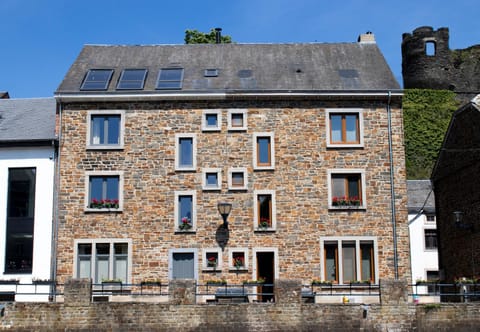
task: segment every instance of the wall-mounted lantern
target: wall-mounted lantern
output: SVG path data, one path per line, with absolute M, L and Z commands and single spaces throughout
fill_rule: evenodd
M 217 206 L 218 208 L 218 210 L 223 219 L 223 226 L 226 228 L 228 228 L 228 223 L 227 219 L 230 213 L 232 208 L 232 204 L 230 203 L 223 202 L 219 202 Z
M 472 223 L 464 223 L 464 212 L 462 211 L 453 211 L 453 220 L 456 227 L 462 229 L 471 230 L 473 233 L 473 230 L 474 228 Z

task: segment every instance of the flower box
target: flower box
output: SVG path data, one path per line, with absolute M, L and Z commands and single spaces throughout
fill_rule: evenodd
M 107 199 L 98 200 L 93 198 L 89 205 L 89 208 L 92 209 L 118 209 L 119 207 L 119 201 L 116 199 L 113 200 Z

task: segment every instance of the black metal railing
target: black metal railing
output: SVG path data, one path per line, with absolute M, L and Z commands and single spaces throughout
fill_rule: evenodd
M 414 302 L 420 302 L 428 298 L 428 302 L 467 302 L 480 301 L 480 283 L 451 283 L 429 282 L 417 282 L 417 283 L 409 285 L 409 296 L 411 296 Z
M 262 283 L 248 283 L 238 284 L 216 283 L 207 283 L 203 284 L 196 284 L 196 292 L 197 302 L 216 303 L 234 303 L 257 302 L 274 302 L 275 299 L 273 289 L 274 291 L 274 284 Z

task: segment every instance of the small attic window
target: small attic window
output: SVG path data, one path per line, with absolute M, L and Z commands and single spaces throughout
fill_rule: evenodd
M 136 89 L 140 90 L 143 89 L 147 71 L 146 69 L 127 69 L 123 70 L 117 85 L 117 89 L 128 89 L 132 90 Z
M 157 82 L 156 89 L 181 89 L 182 87 L 183 76 L 184 68 L 162 68 L 159 73 Z
M 90 69 L 87 73 L 83 82 L 81 86 L 80 90 L 107 90 L 109 83 L 113 73 L 113 69 Z
M 218 75 L 218 69 L 205 69 L 204 73 L 204 77 L 217 77 Z

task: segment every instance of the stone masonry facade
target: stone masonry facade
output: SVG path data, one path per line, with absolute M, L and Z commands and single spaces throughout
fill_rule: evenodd
M 168 280 L 171 263 L 168 252 L 172 249 L 192 249 L 196 254 L 196 270 L 199 282 L 222 278 L 233 284 L 258 277 L 255 254 L 259 252 L 274 252 L 274 279 L 302 279 L 302 283 L 310 283 L 312 279 L 325 279 L 320 273 L 323 262 L 320 238 L 361 237 L 373 238 L 375 243 L 375 279 L 394 278 L 394 249 L 393 244 L 387 100 L 318 99 L 298 100 L 175 101 L 63 103 L 61 113 L 59 207 L 57 254 L 57 279 L 60 284 L 76 274 L 75 239 L 129 239 L 129 283 L 138 283 L 147 279 Z M 405 163 L 403 136 L 403 122 L 400 100 L 395 98 L 391 104 L 392 142 L 398 263 L 398 277 L 408 281 L 410 277 Z M 364 175 L 366 208 L 358 209 L 331 209 L 328 199 L 328 169 L 362 169 Z M 90 211 L 86 208 L 87 174 L 92 171 L 114 171 L 123 173 L 123 203 L 121 211 Z M 355 148 L 327 148 L 326 109 L 356 108 L 362 111 L 364 146 Z M 124 111 L 124 145 L 122 149 L 101 150 L 87 149 L 88 111 L 108 112 L 112 110 Z M 270 190 L 274 192 L 276 229 L 260 232 L 254 226 L 254 190 Z M 194 191 L 196 198 L 196 228 L 191 232 L 175 231 L 175 193 L 179 191 Z M 175 134 L 196 134 L 196 169 L 192 171 L 175 171 Z M 273 133 L 275 166 L 273 170 L 254 170 L 253 166 L 254 133 Z M 219 201 L 232 202 L 227 241 L 222 251 L 217 241 L 222 220 L 216 208 Z M 232 191 L 227 188 L 228 169 L 232 167 L 245 167 L 248 180 L 247 189 Z M 202 171 L 205 167 L 221 169 L 221 190 L 207 191 L 202 189 Z M 227 113 L 231 109 L 246 111 L 247 129 L 242 131 L 227 131 Z M 217 131 L 202 131 L 202 117 L 205 110 L 219 111 L 222 116 L 221 129 Z M 242 248 L 246 254 L 246 269 L 239 271 L 229 268 L 230 248 Z M 219 251 L 221 264 L 213 271 L 204 268 L 205 252 L 209 247 Z

